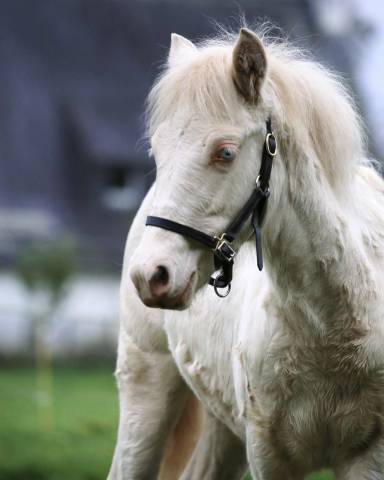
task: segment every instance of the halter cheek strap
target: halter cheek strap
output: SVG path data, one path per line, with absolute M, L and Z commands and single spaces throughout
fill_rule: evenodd
M 154 216 L 147 216 L 146 225 L 165 229 L 189 238 L 213 250 L 213 257 L 215 270 L 221 270 L 218 275 L 210 278 L 209 284 L 213 286 L 216 294 L 220 297 L 224 297 L 229 294 L 231 287 L 233 265 L 236 252 L 231 244 L 239 233 L 247 220 L 251 217 L 251 224 L 255 235 L 257 263 L 260 272 L 263 268 L 261 233 L 261 228 L 266 213 L 267 203 L 270 193 L 269 184 L 274 157 L 277 152 L 277 142 L 272 131 L 271 118 L 266 121 L 266 136 L 264 144 L 260 168 L 255 187 L 247 201 L 230 224 L 225 232 L 217 236 L 212 236 L 188 226 L 165 218 Z M 219 291 L 226 288 L 224 294 Z

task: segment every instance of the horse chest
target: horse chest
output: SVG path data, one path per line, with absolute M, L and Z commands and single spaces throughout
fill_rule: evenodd
M 232 357 L 231 336 L 217 331 L 223 329 L 224 318 L 218 319 L 217 328 L 207 328 L 207 322 L 195 316 L 192 323 L 188 318 L 184 323 L 180 315 L 176 319 L 170 318 L 167 323 L 167 331 L 170 348 L 180 371 L 185 380 L 207 409 L 225 424 L 239 437 L 244 437 L 244 428 L 239 418 L 234 389 L 232 366 Z M 205 324 L 199 326 L 200 321 Z M 231 328 L 229 324 L 227 331 Z
M 283 415 L 275 414 L 271 427 L 271 437 L 274 438 L 273 447 L 281 452 L 294 463 L 308 465 L 309 469 L 331 466 L 342 460 L 351 459 L 367 450 L 379 436 L 381 432 L 380 411 L 373 409 L 362 397 L 355 401 L 339 398 L 336 392 L 328 388 L 328 391 L 308 394 L 291 401 L 282 410 Z
M 261 380 L 265 391 L 257 397 L 257 389 L 254 390 L 249 407 L 251 422 L 262 422 L 265 427 L 265 439 L 275 453 L 304 469 L 321 468 L 358 455 L 370 447 L 381 433 L 381 415 L 383 394 L 379 390 L 378 385 L 382 384 L 382 374 L 378 372 L 363 372 L 357 367 L 356 362 L 341 358 L 335 359 L 321 351 L 308 349 L 306 353 L 291 348 L 275 358 L 265 369 Z

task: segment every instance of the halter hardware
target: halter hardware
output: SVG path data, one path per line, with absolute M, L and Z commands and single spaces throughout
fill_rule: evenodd
M 165 229 L 189 238 L 209 248 L 213 251 L 214 268 L 220 272 L 215 276 L 210 278 L 209 284 L 213 286 L 216 294 L 221 298 L 225 297 L 230 293 L 234 260 L 236 252 L 232 245 L 233 242 L 247 220 L 251 217 L 251 224 L 255 235 L 257 263 L 259 271 L 263 270 L 263 264 L 261 234 L 261 228 L 266 213 L 267 203 L 270 193 L 269 182 L 272 168 L 273 160 L 277 153 L 277 141 L 272 131 L 271 118 L 266 120 L 266 136 L 262 156 L 259 174 L 256 180 L 256 186 L 247 201 L 224 233 L 216 236 L 212 236 L 183 224 L 157 216 L 147 216 L 146 225 Z M 219 291 L 225 288 L 225 294 Z
M 277 152 L 277 143 L 275 137 L 272 132 L 271 133 L 267 133 L 265 144 L 268 154 L 272 157 L 276 156 Z
M 226 287 L 220 287 L 217 285 L 217 281 L 219 280 L 220 275 L 219 275 L 214 278 L 213 285 L 214 290 L 217 296 L 221 298 L 224 298 L 229 295 L 229 294 L 231 290 L 231 283 L 228 283 Z M 226 288 L 225 292 L 223 293 L 219 290 L 224 290 L 222 289 Z
M 217 243 L 213 250 L 214 254 L 222 260 L 228 262 L 229 262 L 233 261 L 235 256 L 236 256 L 236 252 L 232 247 L 230 243 L 226 238 L 227 233 L 223 233 L 220 237 L 216 236 L 214 237 L 217 242 Z
M 269 197 L 270 193 L 270 189 L 268 185 L 265 189 L 265 190 L 262 189 L 260 183 L 260 176 L 259 174 L 256 180 L 256 188 L 260 190 L 260 191 L 264 196 Z

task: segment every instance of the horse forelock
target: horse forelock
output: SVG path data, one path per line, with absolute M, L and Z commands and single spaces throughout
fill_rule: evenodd
M 222 45 L 213 45 L 204 47 L 200 47 L 196 55 L 192 55 L 177 66 L 166 68 L 153 87 L 149 95 L 147 105 L 147 134 L 151 137 L 160 124 L 174 115 L 177 111 L 189 109 L 189 114 L 201 115 L 203 118 L 218 121 L 231 118 L 235 108 L 238 108 L 238 99 L 229 74 L 231 65 L 229 52 L 228 48 Z

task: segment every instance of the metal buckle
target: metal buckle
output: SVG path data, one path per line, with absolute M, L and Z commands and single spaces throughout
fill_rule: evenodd
M 273 133 L 268 133 L 266 137 L 265 143 L 268 154 L 272 157 L 276 156 L 277 152 L 277 142 L 275 137 Z M 269 141 L 271 140 L 269 139 L 273 139 L 275 144 L 275 147 L 273 151 L 271 150 Z
M 225 237 L 226 233 L 222 233 L 220 237 L 215 236 L 214 238 L 217 240 L 217 244 L 213 250 L 216 255 L 221 259 L 227 262 L 229 262 L 233 261 L 233 260 L 236 255 L 236 251 L 233 249 L 228 240 L 225 239 Z

